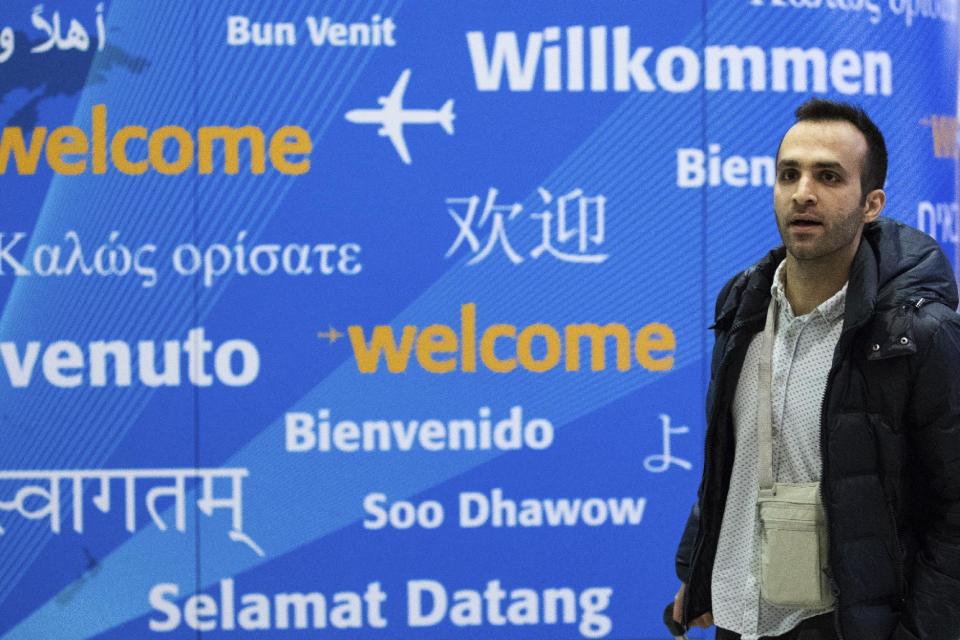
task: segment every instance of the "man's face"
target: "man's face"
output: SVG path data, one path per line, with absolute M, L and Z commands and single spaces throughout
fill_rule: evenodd
M 855 126 L 845 121 L 801 121 L 790 128 L 782 140 L 777 161 L 777 177 L 774 190 L 774 204 L 779 232 L 788 252 L 794 259 L 802 261 L 837 257 L 840 252 L 851 257 L 856 251 L 866 218 L 861 189 L 861 172 L 868 149 L 865 137 Z

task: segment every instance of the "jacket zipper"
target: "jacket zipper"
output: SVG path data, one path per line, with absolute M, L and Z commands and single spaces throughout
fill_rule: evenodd
M 903 563 L 904 549 L 901 542 L 897 526 L 895 515 L 888 502 L 886 506 L 892 529 L 892 534 L 896 543 L 898 554 L 896 564 L 896 574 L 899 603 L 901 610 L 906 591 L 903 573 Z
M 700 505 L 700 519 L 690 563 L 690 572 L 687 579 L 687 587 L 685 591 L 682 606 L 682 620 L 685 627 L 688 621 L 687 617 L 690 604 L 692 587 L 694 580 L 697 565 L 705 537 L 705 529 L 703 525 L 704 511 L 703 505 Z M 709 484 L 711 452 L 710 425 L 708 421 L 704 455 L 705 457 L 704 472 L 705 488 Z M 724 367 L 723 361 L 718 369 L 718 374 Z M 714 416 L 710 416 L 707 420 L 714 421 Z M 714 398 L 714 408 L 718 402 Z M 701 497 L 698 496 L 698 503 Z

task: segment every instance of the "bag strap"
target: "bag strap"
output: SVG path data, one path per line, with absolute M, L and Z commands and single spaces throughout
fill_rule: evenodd
M 778 311 L 776 296 L 771 296 L 761 341 L 758 388 L 757 415 L 759 446 L 759 475 L 760 495 L 766 497 L 775 495 L 772 461 L 773 444 L 772 439 L 772 371 L 773 349 L 775 337 L 775 322 Z

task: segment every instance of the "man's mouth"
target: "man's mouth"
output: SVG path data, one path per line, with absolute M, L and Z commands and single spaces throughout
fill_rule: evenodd
M 790 226 L 794 227 L 803 228 L 811 228 L 819 226 L 822 226 L 822 223 L 815 220 L 805 219 L 796 219 L 790 222 Z

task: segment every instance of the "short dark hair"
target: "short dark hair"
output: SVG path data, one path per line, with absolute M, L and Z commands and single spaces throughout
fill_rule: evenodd
M 861 169 L 861 189 L 863 197 L 872 190 L 883 188 L 887 171 L 887 152 L 884 138 L 880 130 L 861 107 L 851 104 L 815 98 L 803 103 L 795 112 L 797 122 L 808 121 L 846 121 L 856 127 L 864 136 L 867 142 L 868 150 Z

